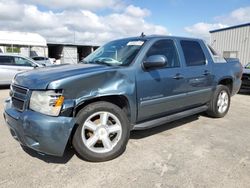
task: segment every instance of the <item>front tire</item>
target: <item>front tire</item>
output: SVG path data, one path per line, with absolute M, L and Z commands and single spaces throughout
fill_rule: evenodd
M 231 102 L 230 96 L 230 92 L 228 87 L 223 85 L 218 85 L 215 91 L 212 99 L 211 99 L 207 113 L 210 116 L 215 118 L 219 118 L 224 117 L 227 113 L 229 109 L 230 105 L 230 100 Z
M 77 121 L 78 127 L 73 137 L 73 145 L 78 154 L 84 159 L 89 161 L 98 162 L 110 160 L 115 158 L 124 152 L 130 135 L 129 122 L 127 117 L 123 111 L 117 106 L 111 103 L 107 102 L 95 102 L 84 107 L 77 115 Z

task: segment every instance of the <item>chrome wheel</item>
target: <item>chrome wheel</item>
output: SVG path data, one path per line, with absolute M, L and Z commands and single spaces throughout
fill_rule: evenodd
M 118 142 L 121 138 L 122 130 L 121 122 L 120 121 L 115 115 L 109 112 L 104 111 L 100 111 L 93 114 L 87 118 L 82 127 L 81 134 L 82 140 L 84 144 L 87 148 L 93 152 L 98 153 L 106 153 L 110 151 L 116 146 Z
M 227 109 L 229 104 L 229 98 L 228 93 L 224 90 L 222 90 L 219 95 L 218 98 L 217 102 L 217 106 L 218 112 L 222 114 L 222 113 L 226 112 Z

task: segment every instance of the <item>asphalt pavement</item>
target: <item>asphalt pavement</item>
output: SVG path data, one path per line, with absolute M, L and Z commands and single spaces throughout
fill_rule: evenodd
M 13 139 L 4 121 L 3 115 L 3 102 L 8 96 L 8 88 L 1 88 L 0 94 L 0 187 L 87 187 L 151 187 L 169 187 L 173 188 L 182 187 L 221 187 L 230 188 L 241 187 L 243 188 L 250 187 L 250 92 L 246 91 L 233 97 L 231 103 L 231 107 L 226 117 L 219 119 L 212 119 L 202 114 L 193 116 L 164 125 L 149 130 L 132 132 L 126 150 L 121 156 L 114 160 L 102 163 L 93 163 L 84 161 L 78 157 L 72 149 L 67 150 L 64 157 L 60 158 L 45 155 L 41 155 L 31 150 L 23 149 L 16 140 Z

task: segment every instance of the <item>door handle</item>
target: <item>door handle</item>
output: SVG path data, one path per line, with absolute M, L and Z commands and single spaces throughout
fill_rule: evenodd
M 205 70 L 203 74 L 205 76 L 212 74 L 209 72 L 211 71 L 206 70 Z
M 184 77 L 179 73 L 178 73 L 172 78 L 178 80 L 180 79 L 183 79 Z

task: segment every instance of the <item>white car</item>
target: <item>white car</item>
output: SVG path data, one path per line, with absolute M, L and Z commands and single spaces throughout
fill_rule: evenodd
M 36 62 L 31 59 L 28 58 L 20 55 L 8 54 L 0 54 L 0 85 L 9 85 L 16 74 L 20 72 L 31 70 L 38 67 L 44 67 L 43 65 Z

